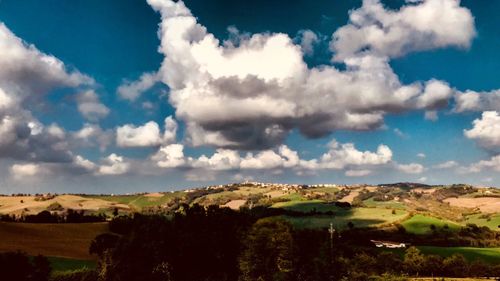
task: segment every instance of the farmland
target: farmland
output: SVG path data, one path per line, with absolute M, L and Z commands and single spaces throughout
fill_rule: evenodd
M 433 217 L 421 215 L 416 215 L 401 223 L 408 233 L 417 234 L 428 234 L 432 232 L 432 225 L 437 230 L 449 229 L 451 231 L 455 231 L 459 229 L 460 225 L 454 222 L 449 221 L 440 219 Z
M 94 260 L 96 257 L 89 254 L 88 249 L 91 241 L 98 235 L 108 231 L 108 227 L 107 223 L 55 224 L 8 223 L 0 222 L 0 252 L 19 250 L 33 256 L 40 254 L 47 256 L 83 260 Z

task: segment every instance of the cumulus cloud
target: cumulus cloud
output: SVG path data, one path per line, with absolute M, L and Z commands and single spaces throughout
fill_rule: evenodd
M 320 40 L 320 39 L 316 33 L 311 30 L 300 30 L 296 39 L 300 44 L 303 53 L 308 56 L 312 56 L 314 53 L 315 44 L 316 46 Z
M 151 120 L 142 126 L 126 125 L 117 128 L 116 137 L 116 142 L 119 147 L 142 147 L 155 146 L 161 144 L 160 129 L 157 123 Z
M 497 155 L 492 157 L 488 160 L 482 160 L 476 163 L 471 164 L 470 166 L 462 169 L 463 172 L 478 173 L 484 170 L 491 170 L 496 172 L 500 172 L 500 155 Z
M 399 57 L 410 52 L 427 50 L 452 46 L 463 48 L 468 48 L 475 35 L 474 19 L 469 9 L 460 6 L 460 1 L 454 0 L 428 0 L 416 2 L 412 5 L 406 5 L 397 10 L 387 10 L 379 0 L 364 0 L 361 8 L 351 11 L 349 17 L 349 24 L 337 29 L 333 36 L 330 48 L 335 52 L 335 60 L 340 61 L 367 52 L 382 56 Z
M 354 144 L 351 143 L 341 144 L 333 140 L 329 145 L 329 151 L 321 156 L 319 163 L 320 168 L 335 169 L 344 169 L 345 167 L 369 165 L 380 165 L 389 163 L 392 158 L 392 152 L 389 147 L 383 145 L 379 145 L 376 152 L 364 151 L 360 151 L 355 148 Z
M 130 168 L 130 163 L 126 161 L 123 157 L 113 153 L 104 159 L 102 165 L 100 165 L 97 174 L 100 175 L 120 175 L 124 174 L 128 172 Z
M 71 71 L 67 70 L 63 62 L 53 56 L 42 53 L 33 45 L 29 45 L 10 31 L 4 23 L 0 22 L 0 52 L 2 55 L 0 58 L 0 87 L 11 91 L 15 91 L 16 95 L 25 98 L 32 93 L 42 94 L 56 87 L 76 87 L 82 85 L 90 85 L 94 83 L 93 79 L 75 70 Z
M 221 42 L 201 25 L 182 1 L 151 0 L 147 1 L 162 17 L 159 34 L 161 41 L 160 51 L 165 57 L 157 77 L 170 88 L 169 101 L 176 110 L 176 116 L 186 123 L 186 138 L 189 144 L 196 146 L 205 145 L 233 149 L 268 149 L 280 145 L 293 127 L 308 137 L 322 137 L 336 130 L 370 130 L 378 128 L 383 124 L 384 114 L 411 110 L 435 110 L 446 105 L 451 91 L 446 83 L 435 80 L 423 83 L 402 84 L 390 66 L 387 58 L 372 54 L 365 54 L 344 59 L 345 71 L 331 66 L 308 68 L 303 59 L 304 47 L 295 44 L 288 35 L 280 33 L 246 34 L 233 33 L 231 42 Z M 461 11 L 467 9 L 444 3 L 444 10 L 451 9 Z M 314 37 L 307 33 L 309 38 Z
M 455 96 L 455 104 L 454 111 L 458 113 L 467 112 L 490 111 L 500 111 L 500 90 L 495 90 L 488 92 L 477 92 L 469 90 L 465 92 L 458 92 Z
M 396 169 L 404 173 L 411 174 L 421 174 L 425 169 L 423 165 L 416 163 L 411 163 L 409 164 L 396 164 Z
M 15 164 L 11 166 L 10 171 L 11 176 L 15 179 L 20 180 L 21 180 L 27 177 L 32 177 L 47 173 L 47 170 L 42 167 L 41 165 L 34 163 L 27 163 L 25 164 Z
M 473 127 L 468 130 L 464 130 L 464 135 L 468 138 L 474 140 L 482 147 L 487 149 L 494 150 L 500 148 L 500 116 L 498 112 L 494 111 L 487 111 L 482 113 L 482 117 L 473 121 Z
M 325 169 L 340 170 L 349 168 L 353 169 L 363 167 L 374 167 L 390 163 L 392 159 L 392 152 L 386 145 L 380 145 L 375 152 L 357 150 L 352 143 L 341 144 L 333 140 L 329 145 L 329 150 L 319 158 L 305 160 L 300 158 L 297 152 L 284 145 L 279 146 L 276 150 L 265 150 L 257 152 L 248 152 L 242 156 L 238 151 L 234 150 L 218 148 L 211 156 L 202 155 L 198 158 L 186 157 L 183 152 L 184 146 L 180 144 L 172 144 L 161 147 L 156 153 L 151 156 L 151 160 L 159 167 L 166 168 L 179 168 L 200 169 L 220 171 L 227 170 L 275 170 L 288 168 L 300 171 Z M 356 172 L 351 171 L 347 174 L 355 174 Z
M 158 146 L 162 144 L 174 142 L 176 138 L 177 124 L 173 117 L 170 116 L 165 119 L 165 130 L 163 136 L 161 134 L 159 125 L 153 121 L 148 122 L 142 126 L 126 125 L 117 128 L 116 133 L 116 142 L 119 147 L 145 147 Z
M 109 108 L 100 102 L 97 94 L 93 90 L 89 90 L 82 93 L 78 94 L 76 98 L 79 112 L 82 114 L 85 119 L 92 121 L 96 121 L 107 116 L 110 112 Z
M 169 144 L 171 145 L 162 146 L 151 158 L 159 167 L 164 168 L 172 168 L 184 166 L 186 164 L 186 160 L 183 152 L 184 146 L 181 144 Z
M 50 55 L 42 53 L 34 46 L 28 44 L 13 34 L 4 24 L 0 22 L 0 83 L 0 158 L 9 158 L 24 161 L 33 164 L 25 167 L 25 171 L 34 170 L 39 167 L 38 163 L 44 162 L 55 163 L 72 163 L 74 156 L 70 149 L 71 144 L 64 129 L 55 124 L 46 126 L 33 116 L 30 110 L 32 102 L 42 100 L 47 93 L 56 88 L 67 88 L 92 87 L 95 82 L 89 77 L 75 70 L 68 70 L 62 61 Z M 18 171 L 22 171 L 22 166 L 16 166 Z
M 115 136 L 114 132 L 110 129 L 106 130 L 101 128 L 99 125 L 86 123 L 82 127 L 79 131 L 71 132 L 71 143 L 78 147 L 99 147 L 101 151 L 107 150 L 107 147 L 111 145 Z
M 131 101 L 135 101 L 142 93 L 148 90 L 155 85 L 158 81 L 158 77 L 156 73 L 145 73 L 136 81 L 126 81 L 118 87 L 117 92 L 121 98 L 126 99 Z

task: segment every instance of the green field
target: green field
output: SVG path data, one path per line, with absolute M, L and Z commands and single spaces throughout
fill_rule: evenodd
M 53 271 L 70 271 L 82 269 L 84 268 L 93 269 L 96 267 L 96 261 L 90 260 L 84 260 L 72 259 L 56 257 L 47 257 L 51 265 Z
M 407 216 L 407 212 L 400 210 L 396 210 L 394 215 L 392 214 L 392 210 L 388 209 L 364 208 L 354 208 L 350 209 L 337 211 L 334 216 L 323 215 L 296 217 L 291 217 L 285 216 L 284 218 L 292 223 L 296 228 L 328 228 L 331 222 L 336 229 L 342 230 L 348 228 L 347 224 L 351 221 L 356 228 L 375 227 L 380 225 L 394 222 L 402 219 Z
M 462 247 L 445 247 L 423 246 L 416 247 L 424 254 L 434 254 L 446 257 L 450 256 L 454 254 L 461 254 L 470 261 L 480 259 L 486 262 L 496 264 L 500 263 L 500 248 L 484 248 Z
M 496 231 L 500 230 L 500 214 L 492 214 L 490 218 L 489 219 L 485 217 L 481 214 L 476 214 L 474 215 L 468 216 L 465 221 L 465 223 L 471 223 L 475 224 L 479 226 L 484 226 L 488 227 L 493 230 L 497 230 Z
M 151 197 L 140 194 L 128 195 L 87 195 L 84 197 L 90 198 L 94 198 L 128 205 L 132 208 L 136 210 L 141 210 L 146 207 L 159 206 L 167 203 L 174 198 L 183 196 L 183 192 L 175 192 L 173 193 L 161 193 L 164 195 L 160 197 Z
M 440 219 L 433 217 L 417 214 L 401 223 L 402 225 L 408 233 L 416 234 L 420 235 L 424 234 L 428 234 L 432 232 L 431 225 L 435 225 L 436 229 L 442 230 L 447 226 L 450 231 L 455 231 L 459 230 L 461 226 L 454 222 Z
M 376 201 L 372 198 L 370 198 L 368 199 L 363 201 L 363 204 L 368 207 L 380 207 L 385 208 L 402 209 L 406 209 L 406 207 L 404 204 L 404 203 L 392 200 L 390 201 Z
M 416 246 L 422 253 L 428 255 L 432 254 L 437 255 L 444 257 L 450 256 L 454 254 L 459 254 L 463 255 L 466 259 L 470 261 L 481 260 L 488 263 L 495 264 L 500 263 L 500 248 L 487 248 L 465 247 L 447 247 L 425 246 Z M 396 253 L 403 257 L 405 249 L 383 249 L 383 251 L 388 251 Z
M 309 212 L 315 210 L 319 212 L 337 211 L 341 210 L 333 204 L 328 204 L 321 200 L 309 200 L 305 201 L 297 200 L 291 201 L 281 202 L 273 204 L 272 208 L 281 208 L 286 209 L 291 211 L 304 212 Z

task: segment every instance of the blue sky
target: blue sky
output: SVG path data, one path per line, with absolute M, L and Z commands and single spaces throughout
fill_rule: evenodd
M 0 192 L 87 192 L 120 193 L 149 190 L 166 190 L 246 180 L 310 183 L 380 183 L 398 181 L 417 181 L 431 184 L 466 183 L 491 186 L 500 186 L 500 87 L 498 78 L 500 37 L 497 1 L 447 0 L 405 1 L 295 1 L 286 5 L 279 1 L 208 1 L 128 0 L 23 1 L 1 0 L 0 8 L 0 85 Z

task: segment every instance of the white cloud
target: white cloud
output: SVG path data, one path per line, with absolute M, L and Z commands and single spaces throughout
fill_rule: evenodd
M 303 53 L 308 56 L 312 56 L 314 53 L 315 44 L 316 46 L 320 40 L 317 34 L 315 33 L 311 30 L 300 30 L 298 33 L 297 39 L 299 42 Z
M 165 119 L 165 130 L 162 137 L 159 125 L 153 121 L 148 122 L 141 126 L 137 126 L 129 124 L 117 128 L 116 133 L 116 142 L 119 147 L 146 147 L 157 146 L 174 142 L 176 139 L 176 133 L 178 125 L 171 115 Z
M 426 158 L 426 155 L 423 153 L 419 153 L 418 152 L 417 157 L 422 158 Z
M 473 127 L 468 130 L 464 130 L 464 134 L 467 138 L 475 140 L 479 145 L 485 148 L 494 150 L 500 148 L 500 116 L 498 112 L 494 111 L 487 111 L 482 113 L 481 119 L 477 119 L 473 121 Z
M 29 45 L 15 35 L 6 27 L 4 23 L 0 22 L 0 60 L 0 88 L 15 92 L 18 97 L 26 98 L 27 95 L 45 93 L 51 89 L 57 87 L 76 87 L 82 85 L 92 85 L 94 82 L 91 78 L 82 74 L 77 71 L 68 72 L 63 62 L 53 56 L 42 53 L 33 45 Z
M 495 90 L 488 92 L 477 92 L 469 90 L 465 92 L 460 92 L 455 95 L 455 104 L 454 111 L 458 113 L 466 112 L 489 111 L 500 111 L 500 90 Z
M 470 166 L 462 169 L 462 171 L 473 173 L 478 173 L 484 170 L 492 170 L 496 172 L 500 172 L 500 155 L 497 155 L 492 157 L 488 160 L 482 160 L 476 163 L 471 164 Z
M 111 110 L 99 101 L 99 98 L 93 90 L 89 90 L 79 94 L 76 99 L 78 104 L 78 109 L 81 114 L 88 120 L 92 121 L 96 121 L 107 116 Z
M 169 144 L 171 145 L 162 146 L 151 158 L 159 167 L 164 168 L 172 168 L 184 166 L 186 164 L 186 160 L 183 151 L 184 147 L 180 144 Z
M 240 165 L 242 169 L 272 169 L 281 167 L 284 163 L 283 158 L 279 155 L 273 151 L 269 150 L 265 150 L 254 155 L 250 153 L 241 161 Z
M 79 155 L 77 155 L 74 159 L 74 165 L 77 165 L 75 166 L 83 168 L 88 171 L 92 171 L 96 169 L 97 167 L 97 165 L 89 160 Z
M 158 81 L 158 77 L 156 73 L 143 73 L 138 81 L 129 82 L 131 81 L 126 81 L 118 87 L 117 91 L 120 97 L 128 100 L 133 101 L 137 99 L 142 93 L 148 90 L 155 85 Z
M 435 168 L 440 169 L 448 169 L 453 168 L 458 166 L 458 163 L 456 161 L 450 160 L 451 161 L 447 161 L 434 166 Z
M 446 105 L 450 90 L 446 83 L 435 80 L 423 83 L 402 84 L 390 66 L 387 58 L 369 54 L 345 59 L 345 70 L 340 70 L 331 65 L 309 69 L 303 59 L 303 48 L 295 44 L 290 37 L 283 33 L 241 34 L 232 31 L 233 41 L 222 43 L 202 26 L 182 2 L 150 0 L 149 4 L 163 15 L 159 33 L 161 41 L 160 51 L 165 57 L 157 77 L 170 88 L 169 101 L 175 109 L 177 118 L 186 123 L 186 138 L 189 144 L 196 146 L 207 145 L 232 149 L 268 149 L 281 144 L 290 131 L 295 128 L 308 137 L 322 137 L 335 130 L 369 130 L 381 127 L 386 113 L 414 110 L 435 110 Z M 238 44 L 230 43 L 237 40 Z
M 15 164 L 11 166 L 10 171 L 11 176 L 15 179 L 20 180 L 24 179 L 26 177 L 31 177 L 38 176 L 47 172 L 41 165 L 34 163 L 29 163 L 25 164 Z
M 412 163 L 408 164 L 396 164 L 396 169 L 404 173 L 411 174 L 418 174 L 422 173 L 425 169 L 423 165 L 416 163 Z
M 32 163 L 46 162 L 55 163 L 71 163 L 74 154 L 69 150 L 71 140 L 67 138 L 64 129 L 54 124 L 46 126 L 33 116 L 31 108 L 44 104 L 46 95 L 56 88 L 70 88 L 93 87 L 95 82 L 89 77 L 75 70 L 71 71 L 67 69 L 63 62 L 53 56 L 42 53 L 33 45 L 28 44 L 13 34 L 4 24 L 0 22 L 0 154 L 0 158 L 11 158 Z
M 126 125 L 117 128 L 116 135 L 116 142 L 119 147 L 143 147 L 156 146 L 161 143 L 160 129 L 157 123 L 151 120 L 142 126 Z
M 108 146 L 112 143 L 115 136 L 114 132 L 111 130 L 103 130 L 99 125 L 93 124 L 89 124 L 87 123 L 79 130 L 71 133 L 72 142 L 79 147 L 91 147 L 98 146 L 102 152 L 103 151 L 106 150 Z
M 417 108 L 428 109 L 433 109 L 445 107 L 448 103 L 448 99 L 453 96 L 453 91 L 447 83 L 441 81 L 435 80 L 431 80 L 426 83 L 424 91 L 417 99 Z
M 452 46 L 463 48 L 468 48 L 475 35 L 474 19 L 469 9 L 460 6 L 460 1 L 454 0 L 428 0 L 416 2 L 412 5 L 407 5 L 395 11 L 386 9 L 379 0 L 364 0 L 361 8 L 351 11 L 349 17 L 350 23 L 336 30 L 330 47 L 335 53 L 335 60 L 341 60 L 367 52 L 383 56 L 398 57 L 414 51 L 421 51 Z
M 389 163 L 392 158 L 392 152 L 389 147 L 383 145 L 379 145 L 376 152 L 364 151 L 358 151 L 352 143 L 340 144 L 334 140 L 329 143 L 329 151 L 321 156 L 319 161 L 319 165 L 321 168 L 332 169 L 344 169 L 345 167 L 369 165 L 380 165 Z
M 103 164 L 99 167 L 97 174 L 100 175 L 120 175 L 124 174 L 128 172 L 130 168 L 130 163 L 129 163 L 121 156 L 117 155 L 113 153 L 114 154 L 111 154 L 103 160 Z
M 324 153 L 319 159 L 312 159 L 306 160 L 300 159 L 297 152 L 284 145 L 275 150 L 264 150 L 256 153 L 248 152 L 242 157 L 236 150 L 224 149 L 218 149 L 210 156 L 202 155 L 198 158 L 186 157 L 183 152 L 184 146 L 180 144 L 173 144 L 161 147 L 156 153 L 151 156 L 151 160 L 159 167 L 164 168 L 184 168 L 220 171 L 227 170 L 265 170 L 294 169 L 298 171 L 310 170 L 327 169 L 341 170 L 348 168 L 352 170 L 367 170 L 366 167 L 373 167 L 383 165 L 391 162 L 392 156 L 392 152 L 386 145 L 379 145 L 376 152 L 364 151 L 358 151 L 352 143 L 340 144 L 334 140 L 330 143 L 328 152 Z M 351 171 L 347 174 L 355 174 L 356 172 Z M 364 169 L 355 169 L 364 167 Z

